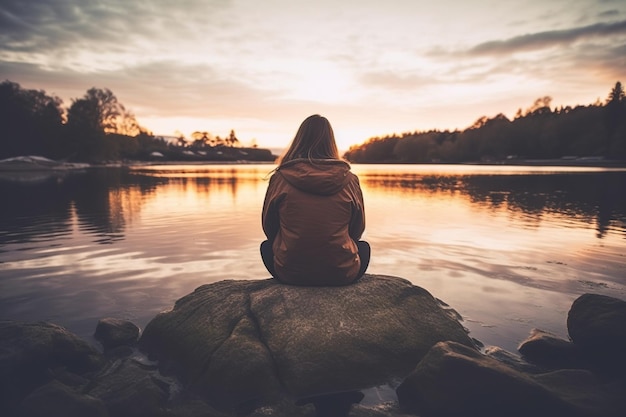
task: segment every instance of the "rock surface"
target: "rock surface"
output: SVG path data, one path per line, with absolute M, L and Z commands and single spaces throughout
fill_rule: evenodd
M 140 348 L 158 361 L 163 370 L 177 374 L 187 387 L 199 393 L 212 405 L 220 409 L 245 411 L 283 395 L 300 398 L 361 389 L 385 382 L 391 378 L 406 376 L 436 342 L 451 340 L 472 348 L 473 343 L 460 323 L 427 291 L 397 277 L 366 275 L 356 284 L 344 287 L 298 287 L 282 285 L 273 280 L 251 281 L 224 281 L 200 287 L 191 294 L 177 301 L 173 310 L 158 315 L 147 325 L 139 342 Z
M 571 342 L 539 329 L 533 329 L 529 337 L 522 342 L 518 349 L 525 359 L 532 363 L 539 365 L 547 369 L 584 368 L 584 360 L 578 347 Z
M 126 359 L 115 361 L 103 369 L 83 390 L 87 394 L 102 401 L 106 406 L 110 416 L 143 417 L 158 416 L 165 408 L 169 393 L 169 382 L 158 374 L 155 369 L 143 366 L 131 359 Z
M 535 375 L 521 372 L 493 358 L 454 342 L 443 342 L 435 345 L 427 355 L 397 389 L 398 399 L 402 408 L 423 416 L 449 416 L 514 417 L 593 416 L 616 417 L 621 415 L 622 409 L 615 405 L 614 398 L 608 390 L 604 389 L 591 372 L 584 370 L 567 370 Z
M 173 311 L 157 316 L 145 331 L 141 345 L 161 361 L 158 365 L 128 345 L 113 347 L 105 356 L 64 328 L 53 324 L 0 321 L 0 417 L 35 417 L 48 415 L 118 417 L 231 417 L 238 416 L 315 417 L 361 417 L 407 417 L 417 412 L 421 417 L 515 416 L 623 417 L 626 406 L 626 377 L 619 365 L 624 363 L 624 302 L 615 298 L 587 294 L 576 300 L 567 318 L 573 343 L 536 329 L 520 347 L 523 357 L 492 346 L 478 352 L 459 322 L 460 316 L 425 291 L 400 278 L 370 275 L 354 286 L 335 288 L 286 287 L 271 281 L 227 281 L 205 286 L 178 301 Z M 358 390 L 395 376 L 388 385 L 358 392 Z M 163 376 L 158 367 L 182 377 L 182 382 L 172 376 Z M 132 345 L 134 337 L 110 337 Z M 120 347 L 131 353 L 118 355 Z M 137 326 L 120 323 L 129 330 Z M 362 404 L 351 404 L 364 396 Z
M 100 342 L 106 352 L 112 349 L 122 346 L 127 346 L 131 347 L 136 345 L 140 332 L 138 327 L 133 323 L 127 320 L 112 318 L 104 318 L 98 321 L 94 335 L 94 338 Z
M 594 365 L 609 371 L 615 371 L 621 373 L 626 371 L 626 329 L 626 302 L 616 298 L 595 294 L 584 294 L 574 301 L 568 314 L 567 321 L 568 333 L 573 342 L 589 359 Z
M 104 362 L 101 354 L 85 341 L 60 326 L 45 322 L 25 323 L 0 320 L 0 415 L 4 415 L 17 406 L 20 399 L 37 387 L 48 382 L 52 379 L 51 370 L 62 369 L 72 374 L 79 375 L 96 371 Z
M 23 400 L 18 413 L 19 417 L 43 417 L 52 416 L 75 417 L 110 417 L 103 402 L 93 397 L 79 393 L 69 387 L 58 381 L 55 380 L 38 388 L 30 394 Z

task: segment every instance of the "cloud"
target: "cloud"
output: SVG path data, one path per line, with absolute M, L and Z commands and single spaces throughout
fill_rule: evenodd
M 88 2 L 81 3 L 68 1 L 51 2 L 42 0 L 32 0 L 27 2 L 16 0 L 7 0 L 2 2 L 0 9 L 0 38 L 3 49 L 19 52 L 26 52 L 47 51 L 66 48 L 84 40 L 112 39 L 118 42 L 123 36 L 124 30 L 112 31 L 111 27 L 126 28 L 130 25 L 129 18 L 137 11 L 130 9 L 125 13 L 118 3 L 112 2 L 106 6 L 102 3 Z
M 405 92 L 408 90 L 414 90 L 430 84 L 434 81 L 432 78 L 422 76 L 415 74 L 402 74 L 388 70 L 386 71 L 369 71 L 359 76 L 359 81 L 366 86 L 369 87 L 381 88 L 385 90 Z
M 626 34 L 626 20 L 614 23 L 599 23 L 582 27 L 563 30 L 546 31 L 514 37 L 506 40 L 491 41 L 479 44 L 470 49 L 468 53 L 475 56 L 486 55 L 504 55 L 520 52 L 533 51 L 547 48 L 555 46 L 567 45 L 580 40 L 589 40 L 593 38 L 604 38 L 616 35 L 621 35 Z
M 0 4 L 0 50 L 24 53 L 66 51 L 75 49 L 78 45 L 96 49 L 102 45 L 119 48 L 123 45 L 163 38 L 185 39 L 201 32 L 205 33 L 220 30 L 219 17 L 223 11 L 228 10 L 230 1 L 224 0 L 216 0 L 209 2 L 198 0 L 181 0 L 174 2 L 167 0 L 153 0 L 149 2 L 121 0 L 93 1 L 75 0 L 3 0 Z
M 90 87 L 110 89 L 125 107 L 141 118 L 172 118 L 181 117 L 193 119 L 255 119 L 260 123 L 283 118 L 297 120 L 307 115 L 325 110 L 332 112 L 346 111 L 350 106 L 318 102 L 295 98 L 285 99 L 282 90 L 228 76 L 205 64 L 185 64 L 173 61 L 161 61 L 129 67 L 117 70 L 86 73 L 78 71 L 46 69 L 32 63 L 8 62 L 0 61 L 0 73 L 9 80 L 20 83 L 24 88 L 40 90 L 43 86 L 41 80 L 45 80 L 45 93 L 61 97 L 67 107 L 72 99 L 81 98 Z
M 602 18 L 606 18 L 618 16 L 620 13 L 620 11 L 615 9 L 610 9 L 612 10 L 608 10 L 598 13 L 598 17 Z
M 559 84 L 581 90 L 585 84 L 581 80 L 592 78 L 618 80 L 623 77 L 626 66 L 626 58 L 624 54 L 626 47 L 626 21 L 611 23 L 600 23 L 563 30 L 543 31 L 496 41 L 484 42 L 468 49 L 451 50 L 435 45 L 423 56 L 439 65 L 441 69 L 434 80 L 449 83 L 490 85 L 498 80 L 507 78 L 524 84 L 531 83 L 549 88 Z
M 164 61 L 124 68 L 119 70 L 91 73 L 63 70 L 47 70 L 33 64 L 0 61 L 0 72 L 12 80 L 19 80 L 30 88 L 39 89 L 40 80 L 45 80 L 50 94 L 60 95 L 66 101 L 71 98 L 81 97 L 89 87 L 110 88 L 128 108 L 148 113 L 154 116 L 171 116 L 175 114 L 183 114 L 190 117 L 204 117 L 208 114 L 218 116 L 222 114 L 241 115 L 243 107 L 242 103 L 255 103 L 259 104 L 277 93 L 221 75 L 211 67 L 203 64 L 191 65 L 170 61 Z

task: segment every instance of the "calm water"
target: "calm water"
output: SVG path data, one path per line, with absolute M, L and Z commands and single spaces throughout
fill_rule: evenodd
M 566 315 L 573 299 L 589 291 L 626 299 L 626 170 L 526 167 L 383 165 L 354 165 L 353 170 L 360 176 L 366 205 L 367 227 L 365 236 L 374 251 L 368 272 L 403 277 L 424 288 L 459 311 L 475 339 L 513 351 L 534 326 L 566 337 Z M 110 168 L 50 177 L 0 178 L 0 236 L 0 319 L 46 320 L 61 324 L 89 340 L 99 318 L 107 316 L 130 319 L 142 327 L 158 312 L 171 307 L 174 302 L 200 285 L 226 279 L 267 279 L 257 248 L 264 237 L 260 225 L 260 214 L 271 165 L 192 165 L 137 167 L 131 170 Z

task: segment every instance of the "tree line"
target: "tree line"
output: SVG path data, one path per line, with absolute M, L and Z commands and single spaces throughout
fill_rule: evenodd
M 47 94 L 44 90 L 24 89 L 19 84 L 7 80 L 0 84 L 0 159 L 26 155 L 37 155 L 47 157 L 51 159 L 92 163 L 125 159 L 136 160 L 154 159 L 156 155 L 167 159 L 186 160 L 235 160 L 240 159 L 263 160 L 274 160 L 270 150 L 259 149 L 235 150 L 240 144 L 233 130 L 226 139 L 214 137 L 207 132 L 193 132 L 193 142 L 187 142 L 182 133 L 174 143 L 154 135 L 138 123 L 133 113 L 126 109 L 109 89 L 91 88 L 81 97 L 73 100 L 68 108 L 64 107 L 61 99 Z
M 353 146 L 343 155 L 347 160 L 357 163 L 430 163 L 491 162 L 520 159 L 547 159 L 585 157 L 593 157 L 626 161 L 626 99 L 622 84 L 618 81 L 611 90 L 605 102 L 598 101 L 592 105 L 571 107 L 550 108 L 552 98 L 548 96 L 537 99 L 534 104 L 524 111 L 520 108 L 512 121 L 501 113 L 493 117 L 482 116 L 471 126 L 464 130 L 443 130 L 418 131 L 371 138 L 362 144 Z

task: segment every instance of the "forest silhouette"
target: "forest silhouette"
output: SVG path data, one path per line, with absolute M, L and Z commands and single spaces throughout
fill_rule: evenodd
M 626 161 L 626 100 L 622 84 L 618 81 L 611 90 L 606 101 L 585 106 L 550 108 L 552 98 L 548 96 L 537 99 L 533 105 L 524 111 L 520 108 L 512 121 L 501 113 L 491 118 L 482 116 L 473 125 L 462 131 L 434 130 L 371 138 L 362 144 L 352 146 L 343 156 L 350 161 L 357 163 L 426 163 L 505 162 L 527 161 L 531 159 L 564 159 L 570 161 L 577 158 L 589 161 L 610 160 Z
M 73 99 L 71 104 L 66 110 L 61 99 L 47 94 L 42 90 L 23 89 L 19 84 L 7 80 L 0 84 L 0 132 L 0 159 L 28 155 L 36 155 L 59 160 L 96 163 L 109 161 L 166 159 L 183 161 L 196 160 L 230 161 L 237 160 L 274 161 L 275 156 L 268 150 L 254 147 L 246 148 L 241 146 L 232 129 L 228 137 L 222 139 L 207 132 L 193 132 L 192 141 L 188 141 L 181 135 L 174 141 L 156 136 L 138 124 L 134 114 L 126 109 L 109 89 L 90 88 L 82 98 Z
M 622 84 L 618 81 L 611 90 L 606 100 L 585 106 L 550 108 L 552 98 L 547 96 L 537 99 L 533 105 L 524 111 L 520 108 L 512 121 L 501 113 L 491 118 L 484 116 L 464 130 L 433 130 L 370 138 L 362 144 L 352 146 L 344 155 L 347 160 L 357 163 L 445 163 L 515 161 L 534 159 L 573 159 L 579 157 L 610 160 L 626 161 L 626 100 Z M 97 162 L 162 158 L 170 160 L 242 160 L 271 161 L 275 158 L 268 149 L 242 148 L 233 130 L 225 139 L 203 132 L 193 132 L 191 141 L 187 141 L 182 135 L 174 142 L 155 136 L 137 123 L 134 115 L 123 106 L 109 89 L 90 88 L 82 98 L 73 99 L 69 108 L 63 107 L 62 100 L 41 90 L 24 89 L 18 84 L 7 80 L 0 84 L 0 130 L 0 159 L 26 155 L 38 155 L 61 160 L 83 162 Z

